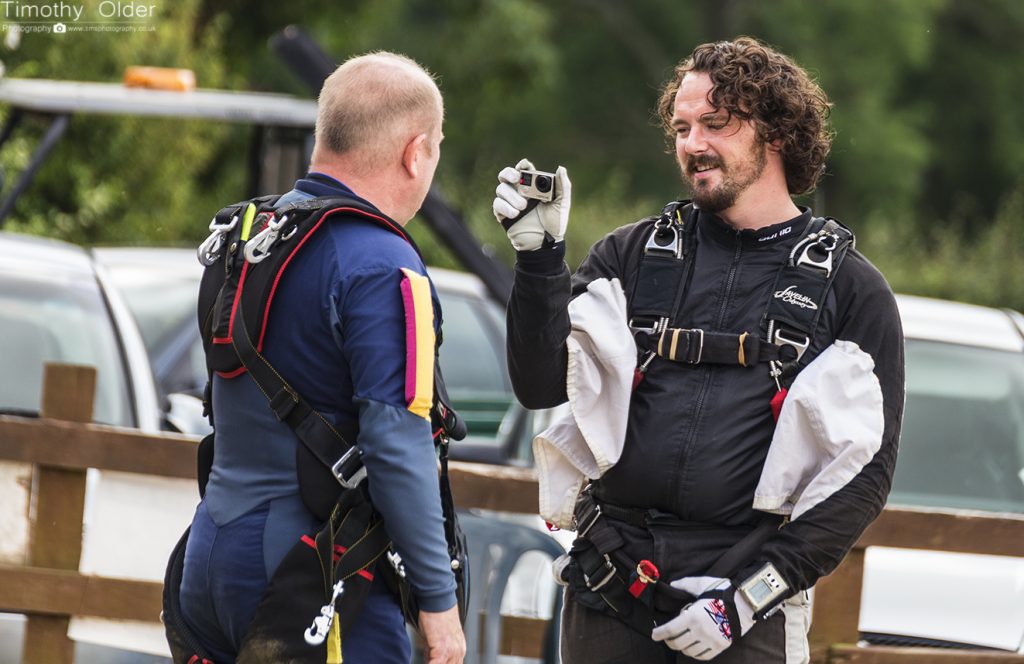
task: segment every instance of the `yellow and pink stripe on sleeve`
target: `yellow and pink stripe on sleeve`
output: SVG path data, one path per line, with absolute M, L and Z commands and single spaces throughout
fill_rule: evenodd
M 433 385 L 435 337 L 431 291 L 428 278 L 406 268 L 401 268 L 404 275 L 401 285 L 405 313 L 406 331 L 406 376 L 405 393 L 408 411 L 429 420 L 433 396 Z

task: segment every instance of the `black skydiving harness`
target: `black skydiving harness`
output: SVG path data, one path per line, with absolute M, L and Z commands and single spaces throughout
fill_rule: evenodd
M 339 662 L 341 638 L 356 618 L 375 573 L 384 574 L 389 586 L 399 597 L 407 620 L 417 626 L 419 611 L 399 556 L 392 549 L 383 521 L 370 502 L 358 448 L 351 443 L 358 431 L 334 426 L 293 389 L 262 355 L 263 340 L 276 286 L 292 258 L 321 226 L 335 217 L 358 216 L 397 234 L 419 250 L 402 228 L 362 202 L 348 197 L 314 198 L 274 209 L 278 196 L 268 196 L 222 208 L 210 225 L 211 235 L 199 248 L 199 259 L 206 267 L 200 287 L 198 312 L 209 374 L 232 378 L 247 371 L 264 394 L 278 420 L 287 423 L 299 439 L 296 455 L 299 487 L 303 503 L 325 525 L 313 536 L 305 536 L 289 550 L 268 585 L 239 651 L 239 661 L 254 662 L 304 661 Z M 435 348 L 434 390 L 430 421 L 441 461 L 441 495 L 448 551 L 457 582 L 460 613 L 464 621 L 469 585 L 466 542 L 457 521 L 448 478 L 448 442 L 465 437 L 465 424 L 449 406 L 446 388 L 436 359 L 441 340 L 439 334 Z M 169 560 L 164 595 L 164 621 L 176 664 L 200 664 L 210 659 L 183 621 L 178 600 L 187 530 Z M 204 494 L 214 455 L 213 433 L 199 445 L 198 471 L 200 494 Z M 212 423 L 211 386 L 208 381 L 203 402 Z M 375 565 L 386 554 L 387 564 Z
M 778 390 L 770 403 L 776 421 L 789 387 L 803 366 L 804 355 L 813 340 L 827 295 L 846 252 L 855 245 L 854 234 L 834 218 L 812 218 L 777 273 L 759 330 L 725 333 L 670 327 L 686 295 L 693 272 L 697 211 L 688 201 L 677 201 L 665 206 L 642 250 L 636 283 L 629 304 L 629 323 L 639 354 L 632 387 L 635 391 L 655 357 L 687 364 L 724 364 L 754 367 L 764 363 Z M 580 494 L 574 513 L 578 535 L 559 575 L 573 587 L 576 599 L 586 606 L 615 616 L 637 631 L 648 636 L 654 626 L 675 615 L 696 598 L 659 581 L 658 567 L 649 560 L 631 560 L 622 549 L 626 543 L 608 518 L 644 527 L 654 519 L 665 520 L 665 515 L 653 516 L 651 511 L 597 503 L 589 486 Z M 720 557 L 705 575 L 727 578 L 749 563 L 784 520 L 776 515 L 766 515 L 754 529 Z

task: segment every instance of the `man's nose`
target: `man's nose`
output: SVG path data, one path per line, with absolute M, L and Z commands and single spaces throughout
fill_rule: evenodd
M 690 129 L 684 141 L 683 150 L 688 154 L 698 154 L 707 150 L 707 145 L 706 138 L 702 129 L 699 125 Z

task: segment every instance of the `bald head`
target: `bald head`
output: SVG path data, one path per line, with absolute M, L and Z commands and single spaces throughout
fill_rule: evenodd
M 416 62 L 404 56 L 387 52 L 377 52 L 352 58 L 343 63 L 325 82 L 319 97 L 313 162 L 331 162 L 342 156 L 350 167 L 368 174 L 400 159 L 401 151 L 410 138 L 422 134 L 432 135 L 443 121 L 443 104 L 439 90 L 431 75 Z

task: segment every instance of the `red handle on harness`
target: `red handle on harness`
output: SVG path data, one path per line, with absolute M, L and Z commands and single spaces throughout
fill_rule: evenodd
M 632 596 L 638 598 L 643 592 L 649 584 L 655 583 L 659 579 L 660 573 L 657 567 L 650 560 L 641 560 L 637 565 L 635 577 L 628 590 Z

